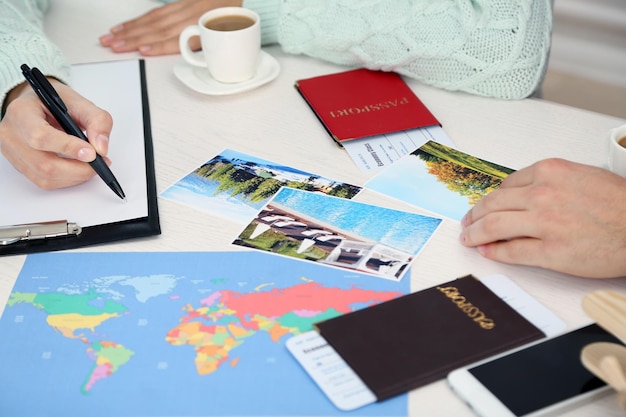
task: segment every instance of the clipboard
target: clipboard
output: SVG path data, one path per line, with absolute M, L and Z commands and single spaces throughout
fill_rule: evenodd
M 10 227 L 19 229 L 23 236 L 11 243 L 0 244 L 0 256 L 64 250 L 127 239 L 157 235 L 161 233 L 158 210 L 153 146 L 144 59 L 72 65 L 72 85 L 76 90 L 112 115 L 115 124 L 111 135 L 108 155 L 113 162 L 111 168 L 127 193 L 127 203 L 121 200 L 96 176 L 84 184 L 59 190 L 45 191 L 39 189 L 13 168 L 4 158 L 0 156 L 0 195 L 12 196 L 0 207 L 0 235 Z

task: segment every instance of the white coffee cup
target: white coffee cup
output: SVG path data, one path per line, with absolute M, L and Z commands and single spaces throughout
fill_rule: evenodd
M 609 135 L 608 166 L 611 171 L 621 176 L 626 178 L 626 125 L 623 125 L 611 130 Z
M 200 17 L 197 25 L 189 26 L 182 31 L 179 38 L 179 43 L 182 56 L 190 65 L 201 67 L 206 67 L 214 80 L 224 83 L 238 83 L 251 79 L 256 73 L 259 61 L 259 55 L 261 46 L 260 19 L 258 14 L 251 10 L 240 7 L 222 7 L 207 12 Z M 189 39 L 195 36 L 200 36 L 203 54 L 197 54 L 190 49 Z

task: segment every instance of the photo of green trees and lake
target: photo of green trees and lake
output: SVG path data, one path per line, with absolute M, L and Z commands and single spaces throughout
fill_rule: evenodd
M 351 199 L 361 191 L 361 187 L 337 181 L 235 151 L 227 149 L 200 166 L 164 191 L 161 196 L 212 214 L 242 223 L 248 223 L 263 205 L 283 187 L 321 193 L 342 198 Z

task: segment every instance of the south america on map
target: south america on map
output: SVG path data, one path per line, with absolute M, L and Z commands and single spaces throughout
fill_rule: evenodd
M 409 411 L 406 395 L 349 412 L 343 412 L 334 407 L 285 348 L 285 343 L 290 337 L 312 329 L 314 323 L 409 293 L 409 279 L 396 282 L 285 258 L 250 252 L 97 253 L 56 253 L 29 255 L 10 295 L 0 321 L 0 416 L 23 417 L 71 417 L 334 416 L 404 416 Z

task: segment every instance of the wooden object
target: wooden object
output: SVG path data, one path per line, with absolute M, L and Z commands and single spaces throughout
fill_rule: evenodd
M 623 341 L 626 341 L 626 296 L 617 292 L 608 290 L 600 290 L 589 293 L 585 296 L 582 303 L 584 311 L 602 327 Z
M 581 352 L 581 361 L 585 367 L 616 390 L 618 394 L 618 400 L 621 406 L 626 410 L 626 377 L 624 369 L 626 368 L 626 347 L 613 343 L 600 342 L 587 345 Z M 583 299 L 582 305 L 586 313 L 602 327 L 623 341 L 626 341 L 626 296 L 617 292 L 608 290 L 599 290 L 587 294 Z
M 583 348 L 581 355 L 581 361 L 586 368 L 617 391 L 618 395 L 618 400 L 622 408 L 626 409 L 626 377 L 624 370 L 626 363 L 626 346 L 607 342 L 592 343 Z

